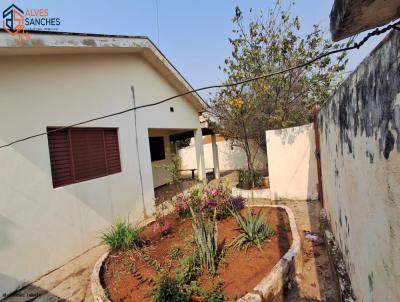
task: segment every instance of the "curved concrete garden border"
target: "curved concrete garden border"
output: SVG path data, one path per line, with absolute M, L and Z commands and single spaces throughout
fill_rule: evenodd
M 235 196 L 241 196 L 245 198 L 259 198 L 270 199 L 270 190 L 269 188 L 263 189 L 259 189 L 247 190 L 238 188 L 235 186 L 233 186 L 232 189 L 232 195 Z
M 268 207 L 281 208 L 285 210 L 288 216 L 290 226 L 292 235 L 292 244 L 289 249 L 273 268 L 260 282 L 255 288 L 237 301 L 238 302 L 259 302 L 271 300 L 282 292 L 285 284 L 292 276 L 293 273 L 299 272 L 301 260 L 298 258 L 301 257 L 300 248 L 300 237 L 297 230 L 295 219 L 293 212 L 287 206 L 258 204 L 252 204 L 247 207 Z M 109 251 L 99 258 L 94 267 L 91 277 L 91 288 L 93 297 L 95 302 L 110 302 L 100 281 L 100 274 L 102 266 L 109 253 Z

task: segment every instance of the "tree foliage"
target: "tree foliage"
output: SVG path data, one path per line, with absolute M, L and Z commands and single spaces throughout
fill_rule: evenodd
M 296 69 L 286 73 L 236 86 L 225 88 L 220 90 L 213 101 L 213 112 L 219 123 L 219 132 L 246 151 L 249 172 L 253 170 L 254 158 L 259 149 L 266 151 L 265 136 L 265 130 L 291 127 L 311 122 L 315 106 L 323 103 L 328 99 L 338 80 L 339 73 L 344 70 L 347 62 L 346 54 L 342 53 L 334 58 L 327 57 L 303 68 Z M 311 33 L 301 36 L 301 23 L 299 17 L 291 15 L 291 5 L 284 7 L 278 0 L 273 8 L 265 13 L 261 11 L 257 14 L 250 10 L 253 15 L 245 26 L 243 13 L 238 6 L 235 11 L 233 36 L 229 39 L 232 49 L 231 55 L 225 60 L 225 64 L 222 68 L 227 77 L 226 84 L 278 71 L 301 64 L 333 48 L 337 48 L 341 46 L 330 41 L 318 25 L 314 25 Z M 258 148 L 251 148 L 248 140 L 254 140 Z

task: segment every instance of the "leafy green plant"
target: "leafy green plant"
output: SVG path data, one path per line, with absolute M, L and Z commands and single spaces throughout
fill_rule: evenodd
M 176 270 L 176 277 L 177 281 L 181 284 L 189 284 L 197 279 L 200 273 L 200 267 L 199 258 L 196 252 L 190 256 L 186 256 L 180 261 L 179 265 Z
M 191 301 L 190 294 L 187 293 L 179 282 L 175 278 L 171 277 L 166 273 L 161 273 L 157 279 L 157 283 L 156 287 L 152 290 L 151 295 L 155 302 L 187 302 Z
M 174 245 L 173 244 L 170 248 L 169 253 L 170 258 L 174 260 L 176 260 L 180 257 L 181 253 L 181 251 L 179 247 L 180 246 Z
M 125 221 L 120 220 L 116 222 L 112 227 L 102 234 L 102 241 L 110 247 L 114 251 L 123 251 L 131 249 L 133 247 L 139 247 L 143 244 L 143 240 L 141 237 L 141 233 L 144 228 L 138 225 L 133 225 Z
M 262 183 L 262 174 L 258 171 L 254 171 L 253 173 L 254 183 L 256 187 L 261 187 Z
M 191 206 L 190 209 L 193 218 L 192 223 L 194 233 L 194 237 L 198 251 L 200 262 L 204 269 L 208 271 L 211 274 L 215 274 L 216 270 L 217 263 L 219 251 L 218 250 L 218 230 L 216 220 L 216 210 L 214 210 L 213 218 L 209 218 L 209 217 L 201 213 L 197 213 Z
M 225 297 L 223 293 L 219 291 L 213 291 L 209 293 L 206 294 L 204 298 L 204 302 L 220 302 L 225 301 Z
M 224 283 L 222 279 L 218 280 L 218 282 L 216 286 L 214 284 L 214 278 L 213 281 L 213 288 L 209 291 L 203 294 L 203 296 L 204 302 L 220 302 L 225 301 L 226 298 L 222 290 Z
M 258 171 L 251 171 L 243 169 L 240 169 L 236 172 L 238 172 L 238 177 L 239 185 L 242 187 L 251 187 L 251 183 L 253 182 L 255 187 L 261 187 L 262 183 L 262 174 Z
M 163 168 L 169 173 L 170 179 L 170 184 L 171 184 L 175 185 L 179 190 L 180 188 L 180 181 L 181 173 L 180 175 L 181 164 L 181 160 L 180 156 L 176 154 L 172 154 L 170 163 L 168 164 L 163 165 Z
M 238 230 L 241 231 L 239 235 L 233 239 L 229 246 L 239 250 L 247 250 L 251 245 L 255 245 L 261 249 L 262 243 L 267 239 L 276 234 L 270 225 L 266 222 L 264 217 L 261 213 L 261 210 L 257 213 L 251 212 L 245 218 L 239 213 L 232 212 L 239 226 Z

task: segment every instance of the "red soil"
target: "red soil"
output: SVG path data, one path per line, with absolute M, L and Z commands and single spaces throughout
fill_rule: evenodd
M 285 211 L 279 208 L 255 208 L 256 211 L 261 210 L 268 222 L 276 230 L 277 235 L 264 242 L 262 250 L 252 247 L 246 251 L 238 251 L 226 248 L 224 258 L 219 265 L 216 280 L 222 279 L 224 283 L 223 290 L 229 300 L 238 298 L 250 291 L 260 282 L 287 251 L 292 243 L 292 238 L 288 218 Z M 146 283 L 140 283 L 138 279 L 133 276 L 129 269 L 133 265 L 144 278 L 156 276 L 155 271 L 139 257 L 136 251 L 132 250 L 125 252 L 111 253 L 105 262 L 102 272 L 102 279 L 103 285 L 107 290 L 111 301 L 153 301 L 148 295 L 153 287 Z M 191 220 L 178 218 L 170 214 L 168 220 L 172 227 L 171 232 L 168 236 L 160 238 L 159 234 L 153 232 L 153 227 L 150 225 L 145 228 L 143 235 L 149 242 L 147 248 L 152 258 L 163 264 L 168 260 L 171 246 L 175 245 L 179 247 L 183 254 L 192 254 L 194 246 L 191 240 L 192 229 Z M 231 217 L 218 222 L 219 239 L 220 243 L 228 244 L 238 233 L 235 219 Z M 210 289 L 210 277 L 204 272 L 199 280 L 201 286 Z M 172 260 L 171 274 L 173 273 L 179 260 Z M 246 215 L 248 210 L 244 209 L 241 214 Z

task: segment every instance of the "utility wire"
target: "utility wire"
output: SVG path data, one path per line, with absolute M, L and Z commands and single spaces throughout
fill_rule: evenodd
M 333 50 L 322 54 L 301 64 L 278 71 L 254 77 L 231 83 L 212 85 L 190 90 L 167 98 L 153 103 L 132 107 L 128 109 L 105 115 L 104 115 L 80 122 L 66 126 L 33 135 L 12 141 L 10 143 L 0 146 L 0 149 L 8 147 L 20 142 L 26 141 L 38 137 L 50 134 L 54 132 L 61 131 L 95 121 L 119 115 L 136 110 L 159 105 L 166 102 L 170 101 L 170 100 L 184 96 L 201 91 L 218 88 L 224 88 L 236 86 L 250 82 L 272 77 L 278 75 L 286 73 L 293 70 L 305 67 L 325 57 L 335 54 L 355 49 L 358 49 L 364 45 L 371 37 L 380 35 L 392 29 L 399 30 L 400 21 L 390 24 L 385 27 L 369 32 L 360 42 L 356 42 L 351 46 Z M 203 103 L 210 109 L 212 107 L 205 102 Z

